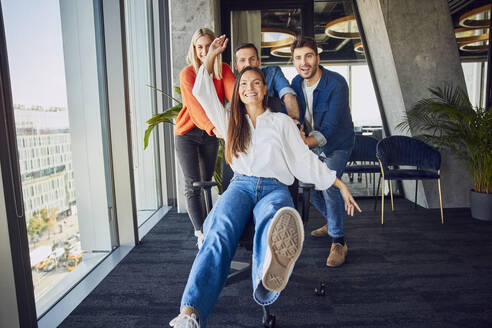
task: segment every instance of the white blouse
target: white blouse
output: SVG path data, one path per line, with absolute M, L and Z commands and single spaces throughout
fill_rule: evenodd
M 267 110 L 256 118 L 256 129 L 253 125 L 248 115 L 246 115 L 251 131 L 251 138 L 250 143 L 245 153 L 238 153 L 238 157 L 233 157 L 231 165 L 233 171 L 244 175 L 277 179 L 284 184 L 291 185 L 294 181 L 294 177 L 305 183 L 313 183 L 316 190 L 325 190 L 333 184 L 336 178 L 336 171 L 330 169 L 305 145 L 293 120 L 288 116 L 282 113 L 273 113 Z M 219 100 L 211 77 L 202 64 L 197 74 L 192 92 L 219 133 L 226 139 L 230 112 L 225 109 Z

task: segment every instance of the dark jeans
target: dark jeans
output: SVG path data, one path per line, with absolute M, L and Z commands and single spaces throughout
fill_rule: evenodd
M 192 183 L 196 181 L 210 181 L 214 172 L 218 148 L 218 139 L 214 136 L 210 136 L 204 131 L 196 127 L 184 135 L 177 135 L 175 139 L 176 152 L 185 180 L 185 194 L 187 206 L 187 210 L 195 230 L 202 230 L 202 226 L 206 216 L 200 189 L 193 188 Z

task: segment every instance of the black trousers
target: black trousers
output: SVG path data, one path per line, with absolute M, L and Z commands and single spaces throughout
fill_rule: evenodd
M 218 139 L 214 136 L 210 136 L 204 131 L 196 127 L 184 135 L 177 135 L 175 138 L 175 145 L 178 158 L 185 180 L 185 194 L 188 213 L 195 230 L 202 230 L 202 226 L 206 216 L 206 212 L 204 206 L 204 202 L 200 189 L 193 188 L 192 183 L 196 181 L 210 181 L 214 172 L 218 148 Z

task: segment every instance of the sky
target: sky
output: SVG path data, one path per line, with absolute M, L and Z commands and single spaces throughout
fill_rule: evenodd
M 59 0 L 40 0 L 36 1 L 18 0 L 1 0 L 6 35 L 13 99 L 14 104 L 18 104 L 26 106 L 63 107 L 67 106 L 61 27 Z

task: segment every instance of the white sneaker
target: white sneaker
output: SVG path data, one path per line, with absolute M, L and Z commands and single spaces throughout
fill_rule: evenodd
M 204 242 L 204 237 L 203 232 L 199 230 L 195 230 L 194 234 L 197 238 L 197 246 L 199 250 L 200 250 Z
M 304 230 L 302 221 L 300 215 L 294 208 L 288 207 L 283 207 L 277 211 L 273 218 L 269 228 L 267 238 L 268 246 L 265 257 L 263 269 L 262 283 L 265 288 L 270 291 L 282 291 L 286 286 L 293 269 L 296 261 L 301 253 L 304 239 Z
M 169 322 L 169 326 L 176 328 L 200 328 L 200 326 L 197 320 L 196 314 L 192 312 L 191 316 L 183 313 L 181 313 L 176 317 Z

